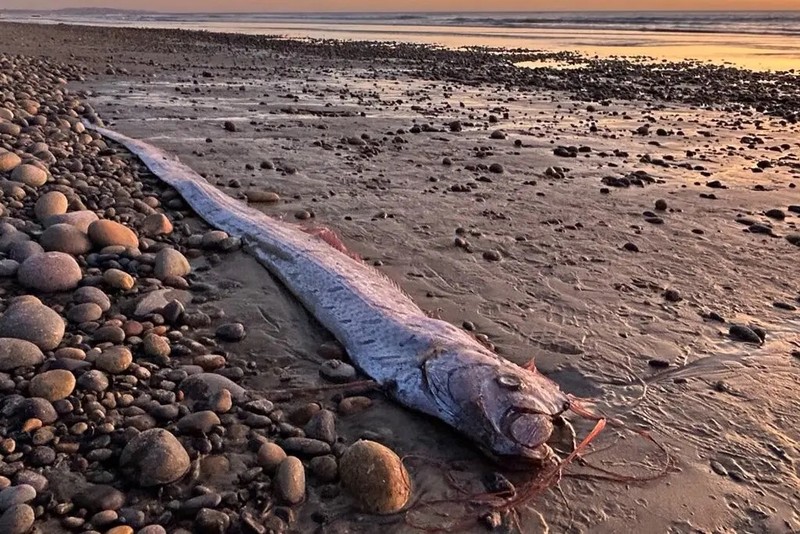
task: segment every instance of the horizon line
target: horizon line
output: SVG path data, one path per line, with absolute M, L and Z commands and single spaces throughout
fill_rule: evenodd
M 492 11 L 472 10 L 457 11 L 449 10 L 414 11 L 376 10 L 365 10 L 359 11 L 337 10 L 294 11 L 276 10 L 253 11 L 249 10 L 215 11 L 168 11 L 145 9 L 132 9 L 105 7 L 85 7 L 78 6 L 65 8 L 49 9 L 0 8 L 0 12 L 41 12 L 46 13 L 85 10 L 83 11 L 102 11 L 140 13 L 175 14 L 318 14 L 370 14 L 374 13 L 383 14 L 455 14 L 470 13 L 479 14 L 502 13 L 643 13 L 727 13 L 731 12 L 742 13 L 799 13 L 800 9 L 774 9 L 770 10 L 748 9 L 678 9 L 674 10 L 654 9 L 575 9 L 571 10 L 543 9 L 527 11 L 511 10 L 496 10 Z

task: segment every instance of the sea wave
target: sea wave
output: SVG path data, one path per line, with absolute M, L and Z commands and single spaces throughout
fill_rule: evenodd
M 223 22 L 253 24 L 273 22 L 413 26 L 472 27 L 526 29 L 637 31 L 689 33 L 724 33 L 731 34 L 800 35 L 800 11 L 771 12 L 767 11 L 754 12 L 586 12 L 418 13 L 203 13 L 187 14 L 122 11 L 59 10 L 49 14 L 49 18 L 67 22 L 78 19 L 85 22 L 89 18 L 107 23 L 122 21 L 129 23 L 168 22 L 181 23 Z

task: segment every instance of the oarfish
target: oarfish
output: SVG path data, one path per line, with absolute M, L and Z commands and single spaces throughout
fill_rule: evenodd
M 534 370 L 520 367 L 488 349 L 467 332 L 447 322 L 429 317 L 391 280 L 376 269 L 343 253 L 297 226 L 272 218 L 223 193 L 176 158 L 151 145 L 107 129 L 86 124 L 103 136 L 124 146 L 140 159 L 155 175 L 175 189 L 195 212 L 212 226 L 242 239 L 250 253 L 289 289 L 308 310 L 344 347 L 356 368 L 383 387 L 388 396 L 407 407 L 437 418 L 472 440 L 495 459 L 541 461 L 550 450 L 546 444 L 553 430 L 553 419 L 570 408 L 570 400 L 555 383 Z

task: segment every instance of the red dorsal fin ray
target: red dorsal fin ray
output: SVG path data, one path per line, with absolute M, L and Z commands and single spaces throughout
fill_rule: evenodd
M 358 261 L 362 261 L 362 258 L 356 253 L 349 251 L 342 240 L 334 231 L 327 227 L 323 226 L 302 226 L 303 231 L 322 240 L 333 248 Z

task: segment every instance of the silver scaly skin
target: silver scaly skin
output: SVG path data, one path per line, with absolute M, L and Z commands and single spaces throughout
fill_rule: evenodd
M 552 419 L 569 408 L 569 399 L 556 384 L 535 371 L 530 371 L 502 358 L 482 345 L 469 334 L 447 322 L 430 318 L 394 283 L 377 270 L 341 252 L 296 226 L 274 219 L 226 195 L 177 159 L 150 145 L 104 128 L 86 124 L 103 136 L 124 146 L 134 154 L 159 178 L 177 190 L 196 213 L 212 226 L 242 239 L 251 254 L 287 287 L 321 324 L 327 328 L 346 349 L 353 363 L 366 375 L 384 387 L 388 395 L 404 405 L 439 419 L 474 441 L 487 453 L 496 459 L 542 461 L 549 450 L 546 443 L 553 430 Z

